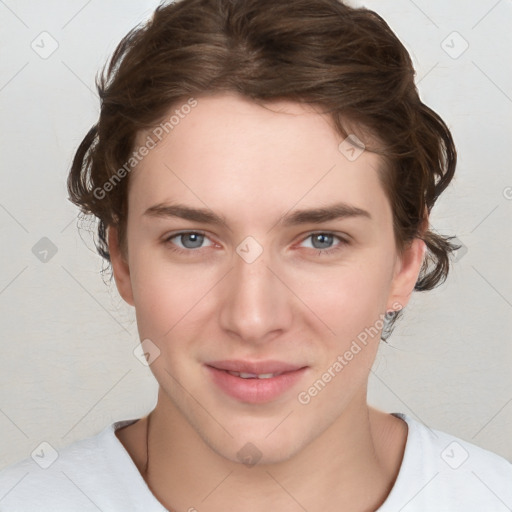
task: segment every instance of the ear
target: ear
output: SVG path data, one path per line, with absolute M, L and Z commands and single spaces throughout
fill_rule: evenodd
M 426 249 L 426 245 L 424 241 L 416 237 L 404 250 L 403 254 L 397 257 L 391 289 L 386 310 L 388 311 L 401 309 L 405 307 L 409 301 L 420 272 Z
M 118 232 L 117 228 L 110 226 L 109 225 L 107 234 L 110 257 L 117 288 L 122 298 L 130 305 L 134 306 L 133 293 L 131 284 L 129 264 L 123 254 L 119 245 Z

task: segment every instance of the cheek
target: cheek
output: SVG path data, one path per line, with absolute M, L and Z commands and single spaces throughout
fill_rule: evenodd
M 391 262 L 374 257 L 365 259 L 361 258 L 357 263 L 350 264 L 336 268 L 324 269 L 314 275 L 306 273 L 301 274 L 299 279 L 295 278 L 297 294 L 324 326 L 323 330 L 327 335 L 325 340 L 331 340 L 331 345 L 347 344 L 364 329 L 373 325 L 385 311 L 386 303 L 390 287 Z
M 162 344 L 165 338 L 170 339 L 179 332 L 182 337 L 188 329 L 193 329 L 194 324 L 193 320 L 204 308 L 208 300 L 209 292 L 215 283 L 214 276 L 195 266 L 184 265 L 180 267 L 166 263 L 161 257 L 153 256 L 150 251 L 142 251 L 132 260 L 132 285 L 138 329 L 141 337 L 154 339 L 156 344 Z
M 308 298 L 307 305 L 322 322 L 316 321 L 318 337 L 316 345 L 316 361 L 314 374 L 301 391 L 297 398 L 301 406 L 305 403 L 308 407 L 300 410 L 305 414 L 311 414 L 314 410 L 316 416 L 334 421 L 356 394 L 365 386 L 380 343 L 380 336 L 384 323 L 386 295 L 389 279 L 385 269 L 364 265 L 355 265 L 333 272 L 321 279 L 304 279 L 300 293 Z

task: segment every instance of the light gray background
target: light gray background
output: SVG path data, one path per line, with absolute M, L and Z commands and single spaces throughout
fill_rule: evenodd
M 93 77 L 128 30 L 149 16 L 157 0 L 66 1 L 0 0 L 0 159 L 1 171 L 0 208 L 1 247 L 0 296 L 2 347 L 0 365 L 0 468 L 29 455 L 44 440 L 57 448 L 98 432 L 113 421 L 143 416 L 155 406 L 157 385 L 150 371 L 132 354 L 138 340 L 133 311 L 120 300 L 114 285 L 107 287 L 100 276 L 101 260 L 94 252 L 90 235 L 77 233 L 75 207 L 67 201 L 65 183 L 72 155 L 99 112 Z M 431 221 L 439 233 L 456 235 L 468 250 L 455 264 L 447 283 L 435 291 L 414 296 L 387 347 L 382 343 L 370 382 L 369 402 L 385 411 L 403 411 L 431 427 L 448 432 L 512 460 L 512 342 L 512 281 L 510 267 L 512 259 L 512 188 L 510 139 L 512 121 L 512 75 L 510 65 L 512 6 L 510 0 L 451 1 L 437 0 L 375 0 L 362 3 L 382 14 L 410 51 L 417 68 L 417 81 L 422 98 L 444 118 L 454 134 L 460 157 L 456 179 L 437 205 Z M 45 236 L 58 248 L 44 263 L 31 249 Z M 50 51 L 53 38 L 59 47 L 45 59 L 32 49 L 31 43 L 42 53 Z

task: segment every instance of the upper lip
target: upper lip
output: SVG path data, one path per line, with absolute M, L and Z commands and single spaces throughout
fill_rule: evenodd
M 297 370 L 303 368 L 305 365 L 297 365 L 275 360 L 255 361 L 253 362 L 241 360 L 222 360 L 205 363 L 209 366 L 222 370 L 244 373 L 250 373 L 259 375 L 263 374 L 288 372 Z

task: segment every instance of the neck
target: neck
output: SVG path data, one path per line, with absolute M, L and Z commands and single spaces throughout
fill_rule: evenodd
M 146 432 L 147 447 L 145 461 L 139 469 L 154 495 L 169 510 L 196 510 L 214 512 L 226 509 L 226 504 L 237 504 L 237 508 L 255 512 L 272 509 L 295 511 L 301 507 L 307 510 L 338 511 L 343 509 L 356 510 L 375 510 L 385 501 L 397 476 L 405 446 L 407 427 L 403 421 L 369 407 L 355 404 L 325 431 L 290 459 L 271 464 L 249 466 L 226 459 L 206 443 L 176 409 L 159 397 L 159 402 L 148 418 Z

